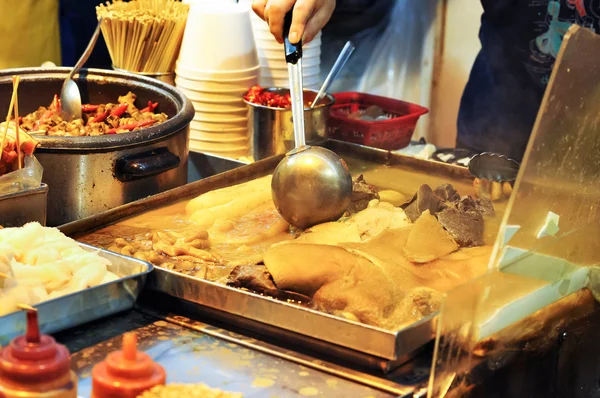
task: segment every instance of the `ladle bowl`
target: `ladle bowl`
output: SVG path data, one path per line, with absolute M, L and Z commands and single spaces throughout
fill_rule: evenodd
M 279 164 L 274 172 L 271 185 L 274 204 L 281 215 L 286 221 L 297 228 L 304 229 L 322 223 L 338 219 L 343 215 L 350 203 L 352 192 L 352 178 L 346 163 L 335 153 L 325 148 L 308 146 L 303 146 L 289 152 Z

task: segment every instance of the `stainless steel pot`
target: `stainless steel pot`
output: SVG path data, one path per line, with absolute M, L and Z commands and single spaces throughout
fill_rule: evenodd
M 105 210 L 185 184 L 187 180 L 187 169 L 189 126 L 194 114 L 193 107 L 187 98 L 175 88 L 157 80 L 135 75 L 106 70 L 83 69 L 76 80 L 82 93 L 82 102 L 96 104 L 116 101 L 117 97 L 131 91 L 137 95 L 139 104 L 144 104 L 151 100 L 160 104 L 158 110 L 167 114 L 170 118 L 162 124 L 124 134 L 82 137 L 66 137 L 36 136 L 42 144 L 36 151 L 36 156 L 44 168 L 44 182 L 49 185 L 47 225 L 55 226 L 93 215 Z M 19 112 L 24 115 L 50 103 L 55 93 L 59 93 L 63 81 L 70 69 L 66 68 L 45 69 L 44 68 L 0 70 L 0 115 L 6 115 L 12 86 L 11 75 L 21 75 L 21 82 L 19 88 Z
M 251 156 L 257 161 L 271 156 L 285 154 L 295 147 L 293 128 L 292 110 L 259 105 L 246 101 L 250 109 L 249 124 L 249 135 L 251 139 Z M 310 145 L 326 139 L 330 108 L 336 100 L 328 93 L 315 108 L 306 108 L 304 112 L 306 141 Z M 305 89 L 303 93 L 305 105 L 317 96 L 317 91 Z M 280 88 L 269 88 L 268 91 L 283 95 L 288 94 L 290 89 Z

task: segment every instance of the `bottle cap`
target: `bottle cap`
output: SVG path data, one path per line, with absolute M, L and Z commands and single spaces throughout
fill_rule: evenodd
M 70 372 L 70 353 L 66 347 L 58 343 L 50 336 L 40 334 L 37 311 L 33 310 L 27 310 L 27 321 L 26 334 L 16 338 L 6 347 L 0 351 L 0 377 L 4 378 L 17 383 L 47 383 L 64 376 Z
M 156 363 L 146 354 L 137 350 L 137 337 L 135 333 L 126 333 L 123 337 L 123 346 L 122 351 L 117 351 L 109 354 L 104 361 L 94 366 L 92 373 L 93 397 L 100 397 L 109 396 L 114 397 L 136 397 L 143 392 L 157 385 L 165 384 L 166 378 L 166 374 L 162 366 Z

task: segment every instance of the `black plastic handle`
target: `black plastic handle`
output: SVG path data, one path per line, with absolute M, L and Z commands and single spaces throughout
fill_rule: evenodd
M 162 147 L 153 150 L 123 157 L 117 160 L 115 164 L 115 177 L 122 182 L 126 182 L 154 176 L 175 168 L 181 164 L 180 157 L 170 152 L 167 147 Z
M 289 34 L 292 22 L 293 8 L 285 15 L 284 22 L 283 33 L 285 54 L 286 62 L 289 63 L 296 64 L 302 57 L 302 39 L 296 44 L 292 44 L 289 40 Z

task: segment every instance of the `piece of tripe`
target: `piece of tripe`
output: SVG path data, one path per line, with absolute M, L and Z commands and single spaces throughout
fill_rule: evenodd
M 459 247 L 448 231 L 446 231 L 434 216 L 430 214 L 429 210 L 425 210 L 415 222 L 409 235 L 404 250 L 405 257 L 414 263 L 427 263 L 456 251 Z

